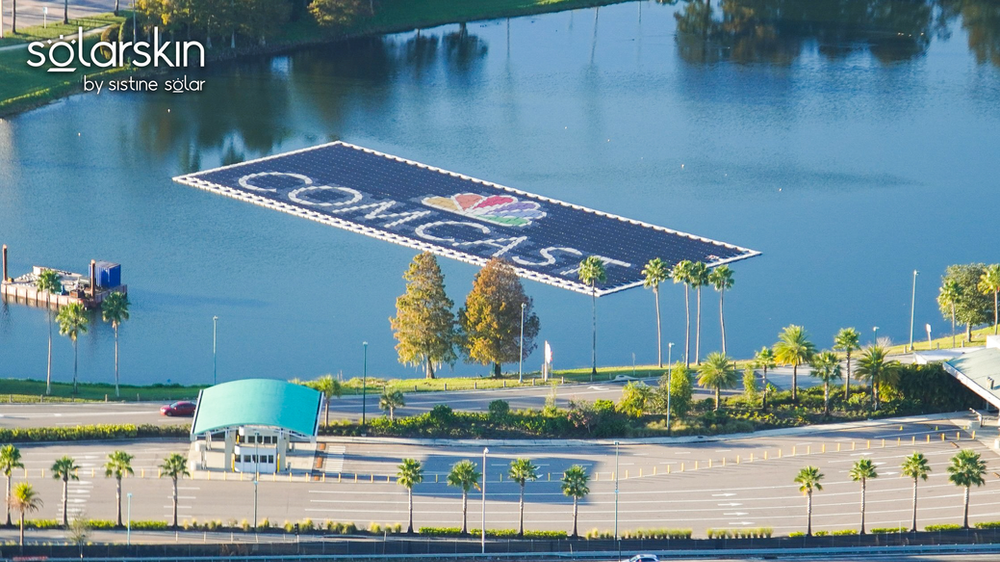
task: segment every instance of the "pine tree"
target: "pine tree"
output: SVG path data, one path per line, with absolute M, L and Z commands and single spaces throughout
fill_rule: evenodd
M 425 252 L 416 256 L 403 277 L 407 284 L 405 293 L 396 299 L 397 315 L 389 320 L 398 343 L 396 347 L 400 362 L 409 365 L 425 365 L 427 378 L 434 378 L 434 367 L 445 363 L 453 364 L 457 358 L 454 347 L 457 340 L 456 322 L 452 309 L 454 303 L 446 296 L 443 275 L 433 255 Z
M 475 277 L 472 290 L 467 297 L 465 305 L 458 313 L 459 322 L 462 332 L 462 348 L 469 361 L 484 364 L 494 363 L 494 377 L 500 377 L 502 364 L 517 362 L 520 357 L 522 305 L 524 306 L 524 356 L 529 355 L 536 345 L 534 340 L 540 329 L 539 317 L 533 312 L 533 301 L 525 294 L 524 289 L 512 266 L 501 259 L 492 259 Z

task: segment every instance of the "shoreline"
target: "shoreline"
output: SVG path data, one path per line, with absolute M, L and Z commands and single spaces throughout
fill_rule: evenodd
M 324 30 L 314 24 L 306 27 L 304 37 L 288 39 L 287 34 L 299 31 L 293 27 L 304 27 L 303 22 L 290 22 L 283 32 L 285 38 L 278 38 L 266 45 L 251 45 L 230 50 L 219 50 L 207 53 L 206 63 L 230 62 L 247 58 L 280 55 L 308 48 L 364 37 L 386 35 L 461 23 L 469 23 L 592 8 L 628 2 L 629 0 L 536 0 L 528 6 L 518 5 L 493 11 L 487 10 L 469 14 L 447 14 L 443 16 L 404 21 L 386 21 L 374 24 L 367 20 L 353 26 L 334 32 Z M 0 120 L 8 119 L 82 92 L 82 80 L 24 93 L 20 95 L 0 100 Z M 168 71 L 138 71 L 131 69 L 117 69 L 89 76 L 101 76 L 118 72 L 126 72 L 135 77 L 144 77 L 168 74 Z M 374 15 L 375 22 L 386 17 L 384 13 Z

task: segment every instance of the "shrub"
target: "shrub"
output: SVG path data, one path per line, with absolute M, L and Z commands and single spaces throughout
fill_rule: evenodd
M 614 539 L 614 534 L 610 531 L 602 531 L 596 528 L 593 528 L 585 533 L 585 539 Z
M 293 533 L 294 531 L 294 525 L 291 521 L 286 520 L 283 525 L 283 528 L 286 533 Z
M 314 522 L 308 518 L 301 521 L 300 526 L 300 531 L 303 533 L 307 533 L 312 532 L 315 528 Z
M 826 536 L 829 534 L 828 531 L 816 531 L 814 534 L 814 536 L 821 537 Z
M 337 531 L 342 534 L 348 535 L 357 533 L 357 528 L 354 522 L 348 523 L 341 523 Z
M 242 531 L 247 532 L 249 532 L 252 528 L 250 524 L 247 519 L 242 519 L 240 523 L 240 527 Z
M 974 527 L 981 529 L 989 529 L 1000 528 L 1000 521 L 996 521 L 992 522 L 984 522 L 974 523 Z
M 0 428 L 0 442 L 5 443 L 63 441 L 102 440 L 131 439 L 149 437 L 181 437 L 188 436 L 190 431 L 190 425 L 177 426 L 145 424 L 137 426 L 133 424 L 105 424 L 67 427 Z
M 417 530 L 419 534 L 431 536 L 461 536 L 461 529 L 456 527 L 421 527 Z
M 141 530 L 166 530 L 168 526 L 167 522 L 155 520 L 141 520 L 131 522 L 132 529 Z
M 932 532 L 962 530 L 964 528 L 960 525 L 956 524 L 938 524 L 936 525 L 929 525 L 925 527 L 925 531 Z
M 506 420 L 510 413 L 510 406 L 508 402 L 504 400 L 494 400 L 489 403 L 488 409 L 490 418 L 494 421 L 506 421 Z
M 265 518 L 258 524 L 258 528 L 266 530 L 271 528 L 271 524 L 269 520 L 270 519 Z
M 626 531 L 622 533 L 622 537 L 628 539 L 632 538 L 645 539 L 684 539 L 691 538 L 693 533 L 691 529 L 638 529 L 631 531 Z M 609 538 L 613 538 L 613 534 L 610 534 Z M 711 528 L 709 531 L 713 531 Z
M 795 538 L 802 537 L 806 536 L 804 532 L 793 532 L 788 535 L 791 538 Z
M 371 522 L 368 527 L 368 532 L 373 534 L 377 534 L 382 532 L 382 528 L 381 527 L 378 523 L 372 522 Z
M 834 536 L 845 536 L 856 535 L 859 533 L 853 529 L 843 529 L 841 530 L 836 530 L 831 533 Z
M 887 527 L 883 528 L 874 528 L 870 531 L 875 534 L 882 534 L 903 533 L 908 531 L 908 529 L 904 527 Z

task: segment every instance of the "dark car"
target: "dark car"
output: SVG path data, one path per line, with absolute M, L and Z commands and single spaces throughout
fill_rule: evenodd
M 193 416 L 196 408 L 196 402 L 180 401 L 168 405 L 162 406 L 160 409 L 161 414 L 168 416 Z

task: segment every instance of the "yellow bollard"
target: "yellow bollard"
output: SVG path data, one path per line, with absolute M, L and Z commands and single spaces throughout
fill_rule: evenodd
M 960 434 L 960 432 L 956 432 L 956 441 L 959 441 L 961 439 Z
M 600 472 L 595 472 L 595 481 L 599 481 L 599 478 Z
M 551 473 L 547 473 L 547 480 L 550 481 L 551 481 Z
M 722 466 L 725 467 L 726 465 L 726 460 L 725 456 L 722 460 Z
M 354 475 L 354 482 L 357 483 L 358 481 L 358 476 L 356 472 Z
M 885 446 L 885 439 L 882 439 L 881 442 L 881 448 L 884 448 Z
M 897 447 L 901 445 L 901 438 L 897 438 Z
M 276 482 L 276 474 L 278 473 L 272 473 L 272 482 Z
M 325 483 L 326 481 L 326 474 L 324 471 L 321 476 L 321 482 Z
M 639 477 L 641 478 L 643 475 L 643 470 L 641 467 L 639 470 Z
M 736 464 L 740 464 L 740 457 L 739 454 L 736 458 Z
M 837 451 L 838 453 L 841 452 L 841 444 L 839 441 L 837 444 Z
M 209 470 L 207 473 L 207 479 L 210 480 L 211 480 L 211 473 Z
M 293 481 L 292 480 L 292 473 L 290 469 L 289 471 L 288 478 L 289 482 Z
M 796 446 L 793 445 L 792 450 L 791 456 L 795 456 L 796 454 Z
M 752 463 L 754 461 L 754 457 L 753 453 L 751 453 L 749 458 L 749 462 Z
M 974 429 L 971 434 L 971 439 L 975 440 L 973 439 L 977 438 L 975 437 L 976 433 Z
M 942 432 L 941 435 L 941 440 L 942 442 L 946 441 L 946 437 L 945 433 Z
M 371 474 L 370 477 L 370 482 L 373 483 L 374 483 L 374 474 Z
M 611 472 L 611 475 L 610 480 L 613 481 L 615 480 L 615 472 Z
M 778 457 L 779 459 L 782 458 L 782 452 L 780 448 L 778 451 Z
M 141 469 L 141 478 L 145 478 L 145 469 Z
M 915 445 L 915 435 L 911 436 L 911 444 L 914 445 Z
M 927 434 L 926 439 L 927 443 L 930 443 L 931 438 L 930 434 Z
M 239 478 L 240 481 L 243 481 L 244 479 L 244 474 L 245 473 L 241 472 Z
M 900 425 L 899 430 L 902 431 L 903 431 L 904 428 L 903 425 Z
M 157 474 L 158 474 L 157 478 L 161 478 L 162 476 L 162 469 L 158 469 Z
M 765 450 L 764 453 L 764 460 L 768 460 L 768 451 Z
M 337 481 L 338 483 L 342 482 L 342 473 L 338 473 L 337 476 Z M 437 475 L 435 475 L 435 483 L 437 483 Z
M 627 480 L 629 476 L 628 477 L 628 472 L 626 469 L 625 473 L 624 478 L 625 479 Z
M 698 468 L 699 462 L 697 461 L 695 461 L 694 466 L 694 470 L 697 470 Z
M 680 472 L 684 472 L 684 465 L 685 467 L 684 463 L 681 463 L 680 468 Z
M 657 466 L 654 465 L 653 468 L 653 475 L 655 476 L 657 473 Z
M 821 453 L 825 453 L 826 451 L 826 445 L 824 442 L 821 447 Z
M 712 468 L 712 459 L 709 459 L 708 462 L 708 468 Z
M 666 467 L 666 472 L 668 475 L 671 474 L 671 467 L 672 466 L 668 465 Z
M 871 447 L 871 442 L 870 440 L 866 440 L 866 449 L 870 449 Z
M 809 446 L 807 446 L 807 453 L 805 454 L 810 455 L 811 453 L 811 445 Z
M 853 452 L 856 448 L 856 442 L 852 441 L 852 445 L 851 449 Z

